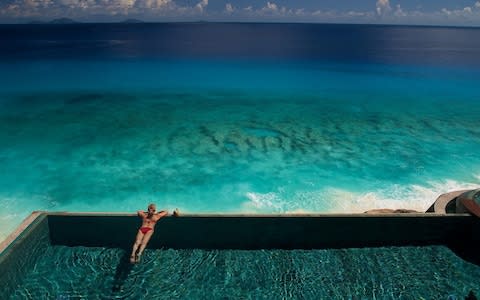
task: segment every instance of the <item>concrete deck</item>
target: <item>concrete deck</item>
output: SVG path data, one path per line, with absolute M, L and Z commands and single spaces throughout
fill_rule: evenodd
M 447 207 L 451 205 L 455 208 L 455 203 L 450 203 L 453 201 L 460 195 L 466 192 L 471 191 L 469 190 L 462 190 L 458 191 L 455 191 L 443 194 L 438 197 L 432 206 L 427 211 L 427 212 L 431 212 L 443 214 L 447 213 Z

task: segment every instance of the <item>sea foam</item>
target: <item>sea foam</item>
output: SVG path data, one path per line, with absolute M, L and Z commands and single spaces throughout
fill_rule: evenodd
M 275 192 L 261 193 L 249 192 L 245 195 L 248 200 L 243 203 L 243 211 L 253 213 L 356 213 L 361 213 L 368 210 L 385 208 L 390 209 L 408 209 L 425 212 L 441 194 L 453 191 L 471 189 L 475 189 L 480 187 L 480 181 L 474 182 L 460 182 L 450 179 L 441 181 L 433 181 L 423 185 L 403 185 L 395 184 L 376 190 L 365 192 L 357 192 L 340 188 L 330 187 L 315 191 L 301 192 L 295 192 L 293 196 L 288 198 L 281 192 Z

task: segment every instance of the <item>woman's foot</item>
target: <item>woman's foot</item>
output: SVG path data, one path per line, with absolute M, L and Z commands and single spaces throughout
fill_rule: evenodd
M 130 258 L 130 263 L 132 263 L 132 264 L 136 262 L 136 258 L 135 255 L 131 255 Z
M 138 263 L 140 261 L 141 255 L 139 252 L 137 255 L 136 253 L 135 259 L 135 263 Z

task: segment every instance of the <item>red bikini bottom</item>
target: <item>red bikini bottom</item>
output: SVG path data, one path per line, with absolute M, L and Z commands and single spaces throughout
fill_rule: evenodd
M 148 227 L 141 227 L 139 230 L 144 234 L 148 233 L 151 229 L 152 231 L 152 228 Z

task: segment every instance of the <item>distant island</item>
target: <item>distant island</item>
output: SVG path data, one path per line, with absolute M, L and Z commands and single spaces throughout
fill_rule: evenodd
M 47 24 L 135 24 L 152 23 L 156 22 L 147 21 L 139 20 L 141 19 L 130 18 L 123 20 L 107 22 L 87 22 L 89 21 L 83 22 L 78 21 L 68 18 L 57 18 L 49 21 L 41 20 L 34 20 L 26 22 L 26 24 L 40 24 L 38 25 Z M 195 20 L 193 21 L 183 21 L 177 23 L 185 23 L 200 24 L 213 23 L 205 20 Z
M 127 19 L 125 20 L 119 23 L 133 24 L 131 23 L 144 23 L 144 21 L 137 19 Z
M 79 22 L 69 18 L 59 18 L 48 21 L 34 20 L 27 23 L 29 24 L 80 24 L 84 22 Z M 138 19 L 130 18 L 122 21 L 112 22 L 107 22 L 110 23 L 114 23 L 131 24 L 146 23 L 143 21 Z
M 66 18 L 57 18 L 59 19 L 54 19 L 50 21 L 43 21 L 35 20 L 28 23 L 30 24 L 76 24 L 81 23 L 72 19 Z
M 58 18 L 60 19 L 55 19 L 50 21 L 49 23 L 52 24 L 73 24 L 80 23 L 72 19 L 66 18 Z

